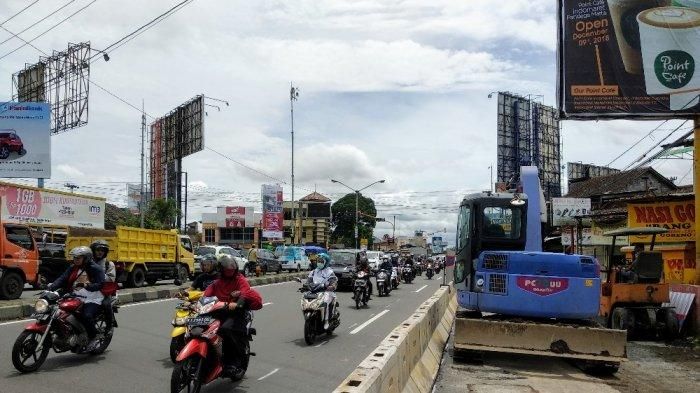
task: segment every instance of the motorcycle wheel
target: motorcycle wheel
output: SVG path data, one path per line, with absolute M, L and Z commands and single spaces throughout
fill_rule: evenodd
M 201 370 L 203 365 L 204 359 L 198 356 L 188 358 L 176 364 L 173 370 L 171 378 L 171 393 L 199 393 L 201 389 L 202 385 Z
M 171 362 L 176 363 L 177 356 L 178 356 L 180 351 L 181 351 L 185 344 L 185 342 L 184 335 L 180 335 L 180 336 L 171 338 L 171 341 L 169 350 L 170 354 Z
M 361 297 L 360 293 L 358 292 L 356 292 L 355 295 L 356 309 L 360 309 Z
M 315 318 L 310 318 L 305 321 L 304 330 L 304 338 L 307 345 L 312 345 L 314 342 L 316 334 L 315 329 Z
M 244 350 L 245 355 L 241 362 L 241 366 L 237 372 L 229 378 L 234 382 L 242 380 L 247 370 L 249 362 L 250 356 L 250 347 L 248 342 L 246 342 Z
M 12 361 L 13 365 L 19 372 L 24 373 L 34 372 L 39 369 L 46 359 L 51 348 L 51 335 L 47 336 L 40 351 L 35 350 L 41 339 L 42 334 L 37 332 L 29 331 L 24 330 L 18 337 L 13 345 L 12 354 Z M 26 363 L 32 359 L 33 363 Z
M 103 336 L 99 339 L 100 343 L 99 346 L 94 350 L 89 353 L 95 355 L 101 354 L 107 349 L 111 342 L 113 335 L 114 328 L 106 321 L 104 314 L 101 314 L 97 319 L 95 324 L 99 335 Z

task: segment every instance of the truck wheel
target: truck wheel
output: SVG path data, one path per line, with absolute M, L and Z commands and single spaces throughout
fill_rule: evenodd
M 183 283 L 187 282 L 189 278 L 189 274 L 188 270 L 185 266 L 181 265 L 179 265 L 177 269 L 178 278 L 181 283 Z
M 145 281 L 146 277 L 145 271 L 140 267 L 135 267 L 128 275 L 126 283 L 128 287 L 137 288 L 144 286 Z
M 665 331 L 664 329 L 665 336 L 664 338 L 668 341 L 674 340 L 678 338 L 680 332 L 679 323 L 676 313 L 673 309 L 668 308 L 661 311 L 663 314 L 663 319 L 661 319 L 665 324 Z
M 611 317 L 611 328 L 616 329 L 623 330 L 627 330 L 627 339 L 629 340 L 634 337 L 635 327 L 635 316 L 633 312 L 623 307 L 618 307 L 613 310 Z
M 14 272 L 7 272 L 2 278 L 0 282 L 0 299 L 9 300 L 13 300 L 19 298 L 22 293 L 24 285 L 22 278 L 18 273 Z

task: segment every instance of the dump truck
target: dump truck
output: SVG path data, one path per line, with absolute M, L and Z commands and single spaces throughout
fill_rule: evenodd
M 36 243 L 32 236 L 30 229 L 24 225 L 2 222 L 0 225 L 0 299 L 5 300 L 10 300 L 20 298 L 26 283 L 34 285 L 38 285 L 39 276 L 38 272 L 40 263 L 39 254 Z
M 140 287 L 146 284 L 153 285 L 159 280 L 168 279 L 184 282 L 194 274 L 194 257 L 191 239 L 185 235 L 179 235 L 176 230 L 153 230 L 121 226 L 117 226 L 116 231 L 97 230 L 85 228 L 70 228 L 64 249 L 69 250 L 78 246 L 89 246 L 95 239 L 105 239 L 109 244 L 110 248 L 109 259 L 114 262 L 117 273 L 117 281 L 124 283 L 126 287 Z
M 626 330 L 606 328 L 597 323 L 601 297 L 600 265 L 594 257 L 542 252 L 541 226 L 543 206 L 536 167 L 521 167 L 521 181 L 524 192 L 502 193 L 487 192 L 468 195 L 461 201 L 457 233 L 457 251 L 454 278 L 458 303 L 462 309 L 455 320 L 454 348 L 456 356 L 494 352 L 550 356 L 575 359 L 587 370 L 614 373 L 626 358 Z

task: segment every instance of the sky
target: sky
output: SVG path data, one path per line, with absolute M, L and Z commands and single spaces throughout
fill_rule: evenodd
M 260 184 L 283 183 L 286 200 L 291 194 L 290 82 L 301 90 L 294 105 L 296 199 L 315 190 L 335 200 L 345 194 L 345 189 L 330 182 L 331 177 L 358 189 L 379 179 L 387 180 L 363 192 L 375 200 L 380 217 L 397 215 L 397 235 L 408 235 L 418 228 L 429 233 L 447 231 L 445 237 L 452 243 L 458 205 L 465 193 L 490 189 L 490 167 L 496 164 L 496 100 L 487 98 L 490 92 L 503 91 L 544 96 L 543 103 L 556 106 L 556 2 L 549 0 L 510 0 L 498 3 L 455 0 L 193 0 L 179 11 L 110 54 L 110 60 L 93 62 L 89 78 L 101 87 L 137 107 L 145 106 L 149 123 L 198 94 L 227 101 L 229 106 L 210 99 L 205 120 L 205 149 L 183 160 L 189 183 L 188 221 L 200 220 L 202 214 L 223 205 L 245 205 L 260 209 Z M 140 182 L 141 113 L 92 84 L 89 99 L 89 124 L 52 137 L 52 177 L 46 187 L 62 188 L 66 180 L 79 185 L 79 192 L 104 196 L 117 205 L 126 205 L 126 182 Z M 69 42 L 90 41 L 93 48 L 103 49 L 180 1 L 40 0 L 1 27 L 30 40 L 83 7 L 88 7 L 31 43 L 43 51 L 65 50 Z M 566 121 L 562 122 L 563 160 L 606 165 L 661 123 L 657 121 Z M 0 60 L 0 92 L 5 100 L 12 96 L 12 74 L 38 60 L 41 53 L 28 45 Z M 681 123 L 669 121 L 612 164 L 623 169 Z M 690 160 L 658 160 L 652 165 L 664 175 L 677 177 L 679 185 L 693 183 Z M 0 22 L 5 20 L 35 0 L 6 0 L 0 3 Z M 9 33 L 0 31 L 0 57 L 23 44 Z M 374 234 L 392 233 L 391 225 L 379 223 Z M 66 3 L 67 7 L 27 30 L 19 33 Z M 253 171 L 221 156 L 216 152 L 257 170 Z

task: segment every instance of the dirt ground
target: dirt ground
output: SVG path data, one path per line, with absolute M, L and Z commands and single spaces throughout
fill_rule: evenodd
M 572 364 L 562 359 L 515 355 L 491 354 L 484 355 L 483 362 L 469 363 L 453 361 L 450 342 L 443 358 L 441 370 L 434 388 L 435 392 L 453 393 L 462 392 L 493 393 L 550 392 L 602 393 L 613 392 L 680 392 L 687 393 L 700 391 L 700 347 L 687 340 L 674 345 L 652 342 L 628 342 L 628 361 L 623 363 L 618 373 L 608 377 L 599 377 L 586 374 Z

